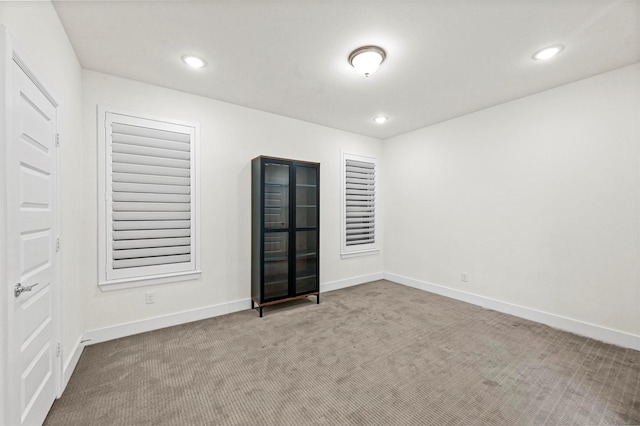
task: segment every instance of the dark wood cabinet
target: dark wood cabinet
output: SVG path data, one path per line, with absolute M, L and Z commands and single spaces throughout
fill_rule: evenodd
M 252 287 L 252 308 L 258 308 L 261 318 L 265 306 L 315 295 L 319 304 L 319 178 L 320 164 L 316 163 L 261 156 L 252 159 L 252 269 L 251 273 Z

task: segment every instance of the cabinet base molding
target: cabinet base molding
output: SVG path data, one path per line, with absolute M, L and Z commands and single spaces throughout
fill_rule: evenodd
M 319 304 L 320 302 L 320 293 L 318 292 L 311 293 L 280 299 L 268 302 L 260 303 L 254 298 L 251 299 L 251 309 L 259 309 L 259 317 L 263 317 L 263 308 L 269 306 L 301 299 L 303 299 L 309 296 L 316 296 L 316 303 Z

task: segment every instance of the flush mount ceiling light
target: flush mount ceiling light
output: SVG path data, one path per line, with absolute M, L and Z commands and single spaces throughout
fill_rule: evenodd
M 372 120 L 376 123 L 380 125 L 386 123 L 388 119 L 388 117 L 384 116 L 377 116 Z
M 190 66 L 191 67 L 196 69 L 203 68 L 206 64 L 206 62 L 202 59 L 196 56 L 192 55 L 183 55 L 182 58 L 183 62 Z
M 547 60 L 555 56 L 561 52 L 565 47 L 561 45 L 553 45 L 555 46 L 550 46 L 542 49 L 538 51 L 533 55 L 533 59 L 538 60 Z
M 349 63 L 355 68 L 357 72 L 365 77 L 368 77 L 375 72 L 386 57 L 386 53 L 382 48 L 375 46 L 364 46 L 353 51 L 349 56 Z

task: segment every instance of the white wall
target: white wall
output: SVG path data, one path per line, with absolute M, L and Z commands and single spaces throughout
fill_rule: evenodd
M 81 259 L 85 329 L 92 330 L 242 300 L 249 306 L 250 284 L 250 161 L 259 154 L 321 162 L 321 285 L 383 272 L 383 253 L 343 260 L 340 256 L 340 150 L 359 154 L 380 157 L 382 146 L 379 140 L 349 133 L 201 97 L 91 71 L 83 71 L 83 118 L 85 149 L 84 156 L 86 169 L 82 193 L 77 202 L 85 202 L 84 249 Z M 97 196 L 96 105 L 109 106 L 161 117 L 200 123 L 201 133 L 201 231 L 202 277 L 198 280 L 126 290 L 103 292 L 97 285 Z M 158 297 L 155 304 L 145 305 L 144 293 L 153 289 Z
M 386 177 L 383 188 L 386 199 L 385 269 L 388 273 L 477 295 L 630 334 L 640 336 L 640 63 L 389 139 L 384 142 L 383 159 Z M 461 272 L 469 273 L 469 283 L 461 282 Z
M 640 129 L 640 65 L 631 66 L 400 136 L 385 142 L 237 106 L 89 71 L 82 71 L 51 2 L 0 2 L 0 19 L 60 102 L 62 245 L 62 317 L 64 361 L 68 364 L 79 338 L 86 331 L 247 299 L 250 285 L 250 159 L 261 154 L 321 162 L 321 283 L 328 285 L 386 272 L 590 323 L 640 336 Z M 97 195 L 96 108 L 98 104 L 199 123 L 202 131 L 202 278 L 195 281 L 104 293 L 97 287 Z M 340 256 L 340 151 L 381 157 L 380 244 L 385 253 L 342 260 Z M 151 289 L 157 292 L 157 304 L 145 305 L 143 293 Z M 468 272 L 470 283 L 460 282 L 460 272 Z
M 80 281 L 77 264 L 83 253 L 83 234 L 78 226 L 83 220 L 82 206 L 79 202 L 84 163 L 82 150 L 81 115 L 81 68 L 65 32 L 51 3 L 47 1 L 29 2 L 19 2 L 0 2 L 0 24 L 4 25 L 36 74 L 54 95 L 59 103 L 59 127 L 62 143 L 59 152 L 60 167 L 61 203 L 62 269 L 61 274 L 63 363 L 68 364 L 78 341 L 84 330 L 81 317 L 82 311 L 82 287 L 86 284 Z

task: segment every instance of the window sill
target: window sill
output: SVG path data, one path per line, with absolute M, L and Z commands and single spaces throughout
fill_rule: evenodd
M 346 252 L 341 253 L 341 258 L 344 259 L 370 255 L 377 254 L 380 250 L 376 248 L 372 249 L 369 249 L 357 251 L 349 252 L 344 253 Z
M 103 291 L 110 291 L 135 288 L 139 287 L 185 281 L 197 279 L 201 276 L 201 270 L 184 272 L 147 277 L 131 278 L 108 281 L 99 281 L 98 284 Z

